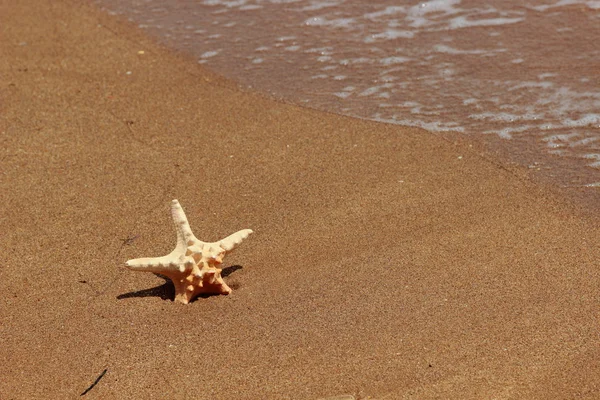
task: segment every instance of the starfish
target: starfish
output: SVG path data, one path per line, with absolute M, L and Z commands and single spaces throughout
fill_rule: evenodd
M 221 276 L 222 269 L 216 266 L 222 264 L 225 254 L 230 251 L 239 244 L 254 231 L 247 229 L 241 230 L 217 242 L 207 243 L 198 240 L 194 235 L 190 227 L 185 213 L 177 200 L 172 200 L 171 205 L 171 211 L 177 234 L 177 244 L 174 250 L 166 256 L 154 258 L 141 258 L 129 260 L 124 264 L 129 270 L 158 273 L 171 279 L 175 287 L 175 300 L 187 305 L 193 298 L 202 293 L 209 294 L 229 294 L 232 290 L 223 280 Z

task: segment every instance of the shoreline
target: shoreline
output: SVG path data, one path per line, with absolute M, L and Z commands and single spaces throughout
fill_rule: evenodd
M 446 38 L 405 24 L 414 10 L 397 9 L 386 17 L 370 19 L 363 6 L 347 10 L 333 6 L 302 13 L 292 4 L 259 5 L 253 10 L 246 10 L 242 3 L 223 8 L 218 4 L 197 4 L 181 9 L 169 3 L 159 8 L 151 2 L 125 6 L 117 0 L 96 0 L 113 13 L 129 20 L 167 47 L 185 52 L 193 60 L 236 82 L 242 89 L 258 91 L 296 104 L 385 123 L 393 123 L 400 119 L 429 130 L 435 134 L 468 136 L 467 141 L 484 142 L 488 154 L 492 153 L 505 164 L 517 164 L 525 167 L 532 179 L 549 183 L 571 199 L 585 206 L 590 215 L 595 216 L 600 210 L 600 193 L 593 184 L 600 182 L 600 169 L 589 166 L 595 158 L 593 127 L 567 129 L 568 121 L 578 114 L 593 117 L 595 110 L 588 108 L 593 100 L 593 84 L 581 86 L 593 73 L 593 56 L 578 58 L 586 53 L 585 37 L 598 32 L 584 4 L 579 7 L 558 7 L 549 15 L 540 10 L 502 6 L 489 11 L 493 13 L 520 15 L 519 19 L 492 27 L 464 27 L 457 31 L 450 29 Z M 391 61 L 383 55 L 396 52 L 389 40 L 376 41 L 377 47 L 365 44 L 379 34 L 378 25 L 397 24 L 416 36 L 408 40 L 398 39 L 402 54 L 392 73 L 382 81 L 377 77 L 387 73 L 376 66 Z M 484 16 L 466 4 L 441 6 L 449 15 L 470 14 L 472 21 L 486 22 Z M 438 76 L 437 65 L 449 67 L 448 88 L 439 87 L 434 78 L 428 91 L 421 83 L 425 77 Z M 347 26 L 334 28 L 327 24 L 311 27 L 311 20 L 328 21 L 347 16 Z M 532 50 L 539 31 L 543 31 L 548 47 L 544 53 Z M 438 22 L 426 11 L 423 15 L 425 25 L 451 22 L 443 17 Z M 493 81 L 517 86 L 508 91 L 487 87 Z M 575 57 L 580 60 L 576 73 L 563 75 Z M 538 130 L 517 122 L 527 120 L 534 114 Z M 462 129 L 463 133 L 443 133 L 434 126 Z M 474 84 L 473 91 L 481 94 L 478 99 L 469 97 L 468 80 Z M 434 93 L 445 93 L 450 86 L 453 96 L 445 100 Z M 503 112 L 483 104 L 497 101 L 501 103 Z M 574 92 L 569 95 L 557 93 L 559 87 L 570 87 Z M 559 48 L 566 41 L 579 42 L 579 47 Z M 530 48 L 522 58 L 514 59 L 522 50 L 521 45 Z M 424 58 L 431 59 L 419 68 L 414 61 Z M 454 42 L 450 48 L 436 44 L 445 40 Z M 508 93 L 518 88 L 524 89 L 516 98 Z M 487 52 L 474 47 L 491 48 L 498 45 L 497 51 Z M 560 39 L 555 35 L 564 29 L 570 32 Z M 357 62 L 359 53 L 372 54 Z M 288 13 L 290 19 L 270 18 Z M 416 107 L 406 114 L 405 106 Z M 486 98 L 494 92 L 499 98 Z M 569 26 L 580 26 L 576 33 Z M 286 63 L 293 63 L 295 67 L 285 68 Z M 344 47 L 355 48 L 346 54 Z M 314 37 L 317 29 L 322 34 Z
M 194 396 L 199 399 L 268 398 L 318 399 L 343 394 L 375 399 L 455 397 L 549 398 L 600 395 L 600 369 L 597 346 L 599 230 L 597 222 L 547 186 L 532 183 L 526 170 L 504 164 L 463 139 L 453 140 L 414 129 L 355 119 L 278 102 L 247 91 L 152 41 L 140 31 L 85 2 L 36 0 L 23 4 L 0 5 L 6 20 L 2 44 L 0 112 L 3 207 L 0 216 L 4 226 L 0 318 L 4 346 L 0 359 L 0 398 L 68 398 L 78 396 L 103 374 L 85 398 L 126 399 Z M 122 267 L 126 259 L 169 254 L 176 240 L 167 205 L 178 198 L 199 240 L 214 240 L 245 227 L 255 231 L 223 264 L 238 267 L 224 281 L 234 289 L 230 295 L 201 298 L 186 306 L 172 302 L 173 287 L 157 276 L 129 272 Z

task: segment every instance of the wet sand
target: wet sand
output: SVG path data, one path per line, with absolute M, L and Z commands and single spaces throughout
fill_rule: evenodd
M 0 399 L 77 398 L 106 370 L 84 399 L 313 399 L 344 394 L 373 399 L 420 398 L 596 398 L 600 396 L 600 351 L 598 347 L 599 219 L 582 215 L 559 194 L 529 181 L 529 171 L 502 164 L 476 146 L 447 140 L 421 130 L 390 126 L 299 108 L 238 90 L 235 85 L 156 45 L 137 30 L 77 1 L 33 0 L 24 4 L 0 3 L 3 18 L 0 65 L 1 213 Z M 245 227 L 256 231 L 225 261 L 227 282 L 234 290 L 231 295 L 202 298 L 186 306 L 172 302 L 174 288 L 160 277 L 123 269 L 126 259 L 168 254 L 176 243 L 167 205 L 175 198 L 181 202 L 196 236 L 211 242 Z
M 112 12 L 129 18 L 162 43 L 188 54 L 199 63 L 244 87 L 310 108 L 382 122 L 418 127 L 455 136 L 458 132 L 497 151 L 504 160 L 531 168 L 533 178 L 558 186 L 593 213 L 600 214 L 600 83 L 597 72 L 600 58 L 594 38 L 600 38 L 600 16 L 591 0 L 555 1 L 552 6 L 509 0 L 484 5 L 481 0 L 438 0 L 400 3 L 392 6 L 389 1 L 274 1 L 252 0 L 230 1 L 158 0 L 94 0 Z

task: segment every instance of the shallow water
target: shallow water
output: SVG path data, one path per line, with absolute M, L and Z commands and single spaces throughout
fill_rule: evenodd
M 542 171 L 561 185 L 598 189 L 600 183 L 600 1 L 556 0 L 486 2 L 478 0 L 379 1 L 324 0 L 98 0 L 111 12 L 124 15 L 175 48 L 188 52 L 209 68 L 246 86 L 293 102 L 328 111 L 396 124 L 421 127 L 433 132 L 452 131 L 469 135 L 483 135 L 484 141 L 519 162 Z

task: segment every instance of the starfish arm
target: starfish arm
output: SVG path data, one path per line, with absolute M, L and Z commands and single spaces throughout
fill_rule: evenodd
M 171 207 L 171 212 L 177 235 L 177 244 L 176 248 L 173 253 L 178 252 L 185 253 L 185 250 L 191 242 L 195 243 L 199 241 L 194 235 L 190 227 L 189 223 L 185 214 L 181 206 L 177 200 L 172 200 Z
M 238 245 L 253 232 L 251 229 L 245 229 L 237 232 L 219 241 L 218 243 L 220 247 L 227 251 L 230 251 Z
M 153 258 L 141 258 L 128 260 L 125 265 L 129 270 L 148 272 L 160 273 L 175 272 L 185 270 L 185 264 L 173 258 L 171 254 L 166 256 Z

